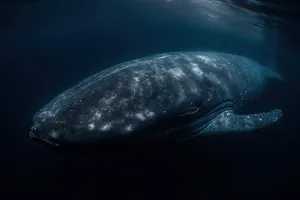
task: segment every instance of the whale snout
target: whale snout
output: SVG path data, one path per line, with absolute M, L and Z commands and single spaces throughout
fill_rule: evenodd
M 36 124 L 31 127 L 31 129 L 29 135 L 31 139 L 40 143 L 53 145 L 55 146 L 59 146 L 55 141 L 58 134 L 54 132 L 54 130 L 50 132 L 48 131 L 47 130 L 44 126 L 39 124 Z
M 41 127 L 38 125 L 34 125 L 33 127 L 32 125 L 29 135 L 31 139 L 39 138 L 38 137 L 40 130 L 41 132 Z

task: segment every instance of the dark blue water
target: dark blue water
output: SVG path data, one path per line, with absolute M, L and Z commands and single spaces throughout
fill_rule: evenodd
M 299 135 L 299 84 L 300 66 L 299 55 L 300 34 L 299 25 L 300 13 L 293 2 L 268 1 L 260 2 L 256 1 L 160 0 L 128 0 L 90 1 L 52 0 L 22 1 L 4 1 L 0 5 L 1 12 L 0 55 L 2 96 L 0 101 L 2 129 L 1 134 L 1 165 L 0 169 L 1 190 L 18 193 L 74 196 L 90 191 L 102 198 L 107 194 L 113 196 L 120 194 L 124 197 L 173 198 L 178 196 L 187 198 L 207 196 L 223 198 L 228 195 L 245 199 L 277 197 L 281 199 L 295 199 L 299 193 L 300 176 L 299 167 L 300 139 Z M 228 52 L 246 56 L 275 69 L 286 79 L 283 85 L 271 85 L 262 98 L 254 104 L 255 109 L 263 109 L 277 107 L 283 109 L 285 117 L 279 124 L 253 134 L 207 137 L 180 148 L 118 148 L 106 150 L 99 154 L 67 154 L 54 152 L 31 141 L 28 136 L 33 116 L 37 110 L 59 93 L 86 77 L 100 70 L 120 62 L 156 53 L 185 50 L 204 50 Z

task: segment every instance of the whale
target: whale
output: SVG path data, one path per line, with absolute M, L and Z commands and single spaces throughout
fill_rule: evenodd
M 259 97 L 264 91 L 269 80 L 281 81 L 284 79 L 276 71 L 244 56 L 220 52 L 198 51 L 186 51 L 182 52 L 172 52 L 155 54 L 120 63 L 88 77 L 61 93 L 39 110 L 34 116 L 29 136 L 36 141 L 41 141 L 54 146 L 62 146 L 70 144 L 100 144 L 110 141 L 145 141 L 158 140 L 182 142 L 203 135 L 238 133 L 246 133 L 261 129 L 279 121 L 283 115 L 282 110 L 278 108 L 258 113 L 240 114 L 241 110 L 250 102 Z

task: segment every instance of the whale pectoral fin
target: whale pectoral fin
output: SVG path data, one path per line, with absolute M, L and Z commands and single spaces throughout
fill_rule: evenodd
M 246 132 L 253 131 L 259 129 L 276 122 L 282 117 L 282 111 L 278 109 L 265 113 L 256 114 L 244 115 L 237 115 L 235 114 L 231 111 L 225 111 L 220 114 L 213 119 L 207 127 L 200 132 L 200 134 L 206 134 L 230 132 Z

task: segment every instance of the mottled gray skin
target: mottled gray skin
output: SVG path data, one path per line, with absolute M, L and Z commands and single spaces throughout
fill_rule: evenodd
M 283 115 L 279 109 L 266 113 L 245 116 L 235 115 L 234 111 L 262 92 L 267 79 L 272 78 L 281 79 L 278 74 L 245 57 L 223 53 L 211 52 L 174 52 L 155 55 L 123 63 L 104 70 L 86 79 L 59 95 L 38 112 L 33 119 L 34 124 L 31 131 L 30 136 L 57 145 L 68 143 L 85 143 L 101 141 L 107 139 L 138 138 L 142 139 L 155 138 L 174 138 L 180 140 L 190 138 L 199 134 L 210 134 L 216 132 L 242 132 L 258 129 L 277 121 Z

